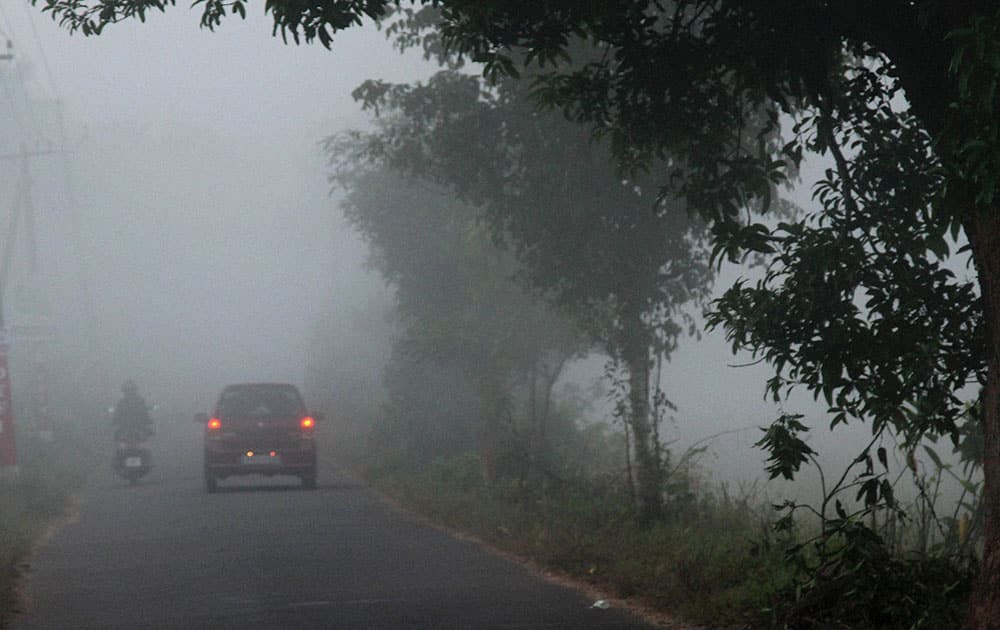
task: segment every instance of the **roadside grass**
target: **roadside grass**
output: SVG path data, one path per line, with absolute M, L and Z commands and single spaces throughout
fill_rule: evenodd
M 773 593 L 790 582 L 791 576 L 782 559 L 783 545 L 768 543 L 774 539 L 762 512 L 746 497 L 734 498 L 720 492 L 669 504 L 667 518 L 648 529 L 639 527 L 625 495 L 582 485 L 546 484 L 544 490 L 531 489 L 514 483 L 486 490 L 478 473 L 478 460 L 472 455 L 433 462 L 424 472 L 370 471 L 368 477 L 375 486 L 401 504 L 445 526 L 474 535 L 496 547 L 586 583 L 614 597 L 699 623 L 723 626 L 749 623 L 767 606 Z
M 50 442 L 42 441 L 32 435 L 18 434 L 20 473 L 16 478 L 0 481 L 0 627 L 4 627 L 15 611 L 16 601 L 15 588 L 20 566 L 26 559 L 34 543 L 54 520 L 65 514 L 71 502 L 73 493 L 81 487 L 95 460 L 92 450 L 83 445 L 83 441 L 66 434 Z

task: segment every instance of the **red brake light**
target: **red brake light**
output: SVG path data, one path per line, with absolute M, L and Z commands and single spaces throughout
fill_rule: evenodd
M 222 424 L 220 419 L 212 417 L 208 422 L 206 427 L 210 430 L 217 430 L 221 428 Z
M 300 424 L 301 428 L 306 429 L 311 429 L 315 426 L 315 421 L 311 416 L 307 416 L 301 419 Z

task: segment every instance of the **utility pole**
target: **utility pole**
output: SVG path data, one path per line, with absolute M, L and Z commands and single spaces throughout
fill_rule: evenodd
M 0 326 L 4 342 L 0 347 L 0 425 L 0 469 L 10 469 L 17 475 L 17 456 L 11 395 L 7 333 L 17 340 L 33 347 L 32 397 L 35 425 L 41 439 L 50 441 L 53 435 L 48 396 L 48 369 L 46 360 L 48 340 L 53 336 L 50 327 L 34 322 L 27 326 L 14 326 L 8 331 L 4 321 L 2 297 L 8 285 L 21 225 L 23 224 L 25 258 L 29 275 L 35 274 L 38 270 L 38 256 L 35 229 L 35 210 L 31 194 L 32 183 L 29 162 L 30 158 L 55 153 L 50 149 L 28 150 L 26 145 L 22 143 L 17 154 L 0 155 L 0 161 L 15 159 L 20 162 L 20 173 L 10 214 L 10 221 L 0 262 Z
M 18 357 L 23 354 L 31 366 L 29 389 L 36 429 L 43 440 L 52 440 L 52 415 L 49 403 L 49 345 L 55 334 L 54 328 L 41 311 L 34 312 L 26 321 L 5 319 L 4 307 L 5 290 L 11 286 L 10 278 L 18 273 L 13 268 L 24 266 L 29 278 L 38 278 L 39 257 L 35 229 L 35 210 L 32 198 L 30 158 L 57 154 L 61 157 L 74 250 L 79 263 L 79 279 L 91 356 L 95 356 L 96 330 L 95 314 L 81 240 L 79 218 L 76 211 L 61 101 L 56 97 L 56 118 L 59 146 L 55 148 L 50 141 L 41 137 L 41 128 L 29 105 L 26 114 L 40 135 L 32 144 L 31 150 L 23 140 L 18 151 L 0 155 L 0 162 L 17 161 L 20 167 L 13 193 L 7 233 L 0 243 L 0 363 L 0 476 L 16 476 L 18 468 L 14 415 L 11 393 L 9 353 L 10 342 L 16 344 Z M 0 52 L 0 62 L 6 61 L 8 67 L 13 68 L 15 58 L 12 40 L 6 39 L 6 50 Z M 29 125 L 19 118 L 10 87 L 5 84 L 4 89 L 11 106 L 14 122 L 26 129 Z M 19 73 L 20 89 L 16 94 L 24 94 L 24 79 Z
M 37 249 L 34 231 L 34 210 L 30 195 L 31 182 L 28 161 L 31 155 L 22 143 L 19 153 L 11 156 L 0 156 L 0 159 L 17 158 L 21 163 L 21 174 L 16 191 L 14 204 L 11 209 L 10 223 L 0 265 L 0 476 L 17 476 L 18 470 L 13 404 L 11 390 L 6 321 L 4 317 L 3 300 L 8 281 L 20 219 L 23 214 L 25 227 L 28 233 L 27 249 L 29 270 L 33 273 L 37 270 Z
M 8 477 L 17 476 L 18 468 L 15 437 L 14 432 L 14 419 L 11 395 L 8 355 L 8 347 L 2 311 L 2 287 L 0 287 L 0 477 Z
M 16 478 L 19 470 L 16 443 L 14 409 L 11 391 L 8 333 L 4 310 L 4 298 L 12 265 L 19 224 L 22 218 L 27 235 L 27 258 L 29 273 L 34 274 L 38 268 L 37 245 L 35 237 L 35 213 L 31 198 L 31 179 L 28 158 L 53 152 L 50 148 L 29 152 L 23 141 L 17 154 L 0 155 L 0 161 L 15 160 L 20 161 L 20 171 L 10 215 L 10 222 L 0 259 L 0 478 Z M 14 59 L 12 42 L 8 38 L 5 54 L 0 54 L 0 60 L 9 62 Z M 47 388 L 37 387 L 38 392 L 47 392 Z
M 16 444 L 14 430 L 14 418 L 10 382 L 7 335 L 3 312 L 3 295 L 7 279 L 0 277 L 0 478 L 11 477 L 17 477 L 18 471 Z M 0 55 L 0 59 L 10 61 L 13 57 L 11 50 L 12 42 L 7 39 L 7 54 Z

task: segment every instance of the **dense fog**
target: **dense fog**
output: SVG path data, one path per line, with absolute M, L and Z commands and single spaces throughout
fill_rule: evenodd
M 5 304 L 9 326 L 32 324 L 31 295 L 48 304 L 40 319 L 51 319 L 57 332 L 51 351 L 61 378 L 111 404 L 123 379 L 134 378 L 151 401 L 190 411 L 207 408 L 220 387 L 228 382 L 274 380 L 305 384 L 319 406 L 377 406 L 383 366 L 389 348 L 391 288 L 366 265 L 367 248 L 342 218 L 319 141 L 332 133 L 369 124 L 350 94 L 365 78 L 416 82 L 437 69 L 417 53 L 399 54 L 373 24 L 339 34 L 332 49 L 285 44 L 269 35 L 270 23 L 260 15 L 225 22 L 215 33 L 197 29 L 197 12 L 180 10 L 150 16 L 146 23 L 123 23 L 97 38 L 72 37 L 27 5 L 6 7 L 2 25 L 12 44 L 13 60 L 0 62 L 6 86 L 3 151 L 9 157 L 22 145 L 45 153 L 28 160 L 36 215 L 37 271 L 29 269 L 24 229 L 15 242 Z M 781 408 L 762 399 L 768 366 L 731 367 L 751 360 L 733 356 L 718 330 L 697 341 L 686 337 L 662 373 L 666 394 L 678 406 L 663 434 L 678 449 L 718 434 L 702 462 L 708 478 L 736 483 L 761 477 L 763 455 L 750 446 L 781 409 L 822 418 L 823 407 L 806 397 L 794 398 Z M 573 365 L 560 386 L 588 389 L 600 382 L 604 358 L 593 355 Z M 824 451 L 851 453 L 865 441 L 866 429 L 829 439 L 821 419 L 812 436 Z M 15 189 L 23 162 L 9 158 L 0 179 L 8 190 Z M 822 168 L 813 164 L 792 200 L 809 205 L 809 182 Z M 726 266 L 714 285 L 719 291 L 750 270 Z M 608 403 L 598 394 L 588 414 L 591 421 L 610 420 Z M 11 360 L 23 362 L 30 344 L 15 337 Z M 73 410 L 63 407 L 60 422 L 73 422 Z
M 344 318 L 382 292 L 381 283 L 362 270 L 363 248 L 340 222 L 317 142 L 325 135 L 363 121 L 349 95 L 352 88 L 370 75 L 409 79 L 427 71 L 421 60 L 398 56 L 374 29 L 352 31 L 331 53 L 316 47 L 290 47 L 268 37 L 268 26 L 262 18 L 231 24 L 214 34 L 196 29 L 196 14 L 179 12 L 116 29 L 102 38 L 70 37 L 34 10 L 6 8 L 15 60 L 5 63 L 8 103 L 17 110 L 5 126 L 4 153 L 15 153 L 20 143 L 50 152 L 30 159 L 38 254 L 37 273 L 26 268 L 27 233 L 19 233 L 8 290 L 8 323 L 18 326 L 18 293 L 29 290 L 43 294 L 51 305 L 61 357 L 97 353 L 90 368 L 104 370 L 103 394 L 113 401 L 120 381 L 134 377 L 152 401 L 197 400 L 207 406 L 222 383 L 247 380 L 303 381 L 311 331 L 321 317 Z M 6 161 L 5 186 L 14 187 L 21 163 Z M 61 102 L 66 137 L 63 143 L 54 101 Z M 91 307 L 96 328 L 85 321 Z

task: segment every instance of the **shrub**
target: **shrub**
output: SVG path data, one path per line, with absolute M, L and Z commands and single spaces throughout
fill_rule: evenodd
M 614 489 L 603 480 L 554 480 L 527 489 L 517 480 L 507 480 L 488 488 L 484 485 L 478 457 L 470 454 L 438 459 L 421 471 L 395 469 L 377 476 L 376 486 L 410 507 L 447 526 L 457 528 L 554 571 L 560 571 L 620 597 L 627 597 L 702 621 L 721 623 L 746 620 L 746 610 L 759 610 L 767 604 L 775 583 L 788 583 L 779 544 L 761 544 L 762 515 L 745 496 L 740 500 L 693 494 L 665 520 L 647 528 L 638 526 L 630 499 L 620 484 Z
M 31 550 L 31 546 L 47 525 L 65 512 L 75 491 L 81 486 L 94 462 L 94 455 L 81 441 L 71 434 L 65 434 L 51 442 L 41 441 L 29 434 L 19 436 L 21 471 L 17 478 L 0 482 L 0 554 L 0 628 L 13 611 L 15 603 L 14 590 L 19 566 Z

